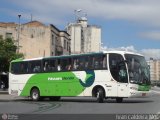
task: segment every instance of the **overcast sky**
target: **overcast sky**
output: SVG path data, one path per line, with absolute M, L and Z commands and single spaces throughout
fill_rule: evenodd
M 102 38 L 103 48 L 108 49 L 117 49 L 130 50 L 142 53 L 148 58 L 151 57 L 160 59 L 160 0 L 1 0 L 0 9 L 0 22 L 18 22 L 18 14 L 21 14 L 21 23 L 29 22 L 31 19 L 31 13 L 32 15 L 32 19 L 40 21 L 46 24 L 52 24 L 56 26 L 60 29 L 63 30 L 68 23 L 75 21 L 75 17 L 74 10 L 78 9 L 82 9 L 81 13 L 78 14 L 84 17 L 87 13 L 88 23 L 101 26 L 102 30 Z

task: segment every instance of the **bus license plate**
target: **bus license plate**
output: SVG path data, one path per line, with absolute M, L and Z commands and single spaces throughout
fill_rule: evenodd
M 146 96 L 146 93 L 142 93 L 142 96 Z

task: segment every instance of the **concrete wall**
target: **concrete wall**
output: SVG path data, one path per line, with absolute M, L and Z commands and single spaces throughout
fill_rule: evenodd
M 11 33 L 12 34 L 12 38 L 16 41 L 15 43 L 17 46 L 18 44 L 17 40 L 19 43 L 19 52 L 24 54 L 25 58 L 29 58 L 42 57 L 58 55 L 62 55 L 63 53 L 68 54 L 69 54 L 69 50 L 64 49 L 63 46 L 64 39 L 66 40 L 69 45 L 70 45 L 70 38 L 69 34 L 59 30 L 59 29 L 52 25 L 47 26 L 37 21 L 33 21 L 28 23 L 20 25 L 13 23 L 0 23 L 0 35 L 2 35 L 4 39 L 5 38 L 7 33 Z M 18 39 L 18 34 L 19 36 L 19 40 Z M 60 34 L 64 33 L 63 34 L 63 35 Z

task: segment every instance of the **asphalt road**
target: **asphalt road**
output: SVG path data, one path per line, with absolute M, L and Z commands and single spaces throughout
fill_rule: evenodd
M 7 95 L 0 95 L 0 113 L 2 114 L 6 113 L 19 114 L 160 114 L 160 89 L 154 88 L 156 89 L 152 89 L 152 93 L 150 97 L 146 98 L 128 98 L 124 99 L 123 103 L 116 103 L 116 101 L 112 99 L 108 99 L 103 103 L 97 103 L 95 99 L 88 97 L 63 97 L 60 101 L 56 102 L 55 101 L 51 101 L 48 99 L 43 100 L 45 101 L 34 102 L 32 101 L 28 98 L 15 97 Z

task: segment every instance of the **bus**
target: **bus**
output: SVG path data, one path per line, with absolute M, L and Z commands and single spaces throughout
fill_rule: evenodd
M 40 58 L 28 59 L 20 59 L 14 60 L 10 63 L 9 82 L 9 95 L 24 96 L 32 97 L 30 98 L 34 101 L 41 100 L 46 97 L 50 98 L 50 100 L 60 100 L 61 97 L 67 97 L 80 96 L 95 97 L 97 102 L 103 103 L 105 99 L 109 98 L 114 99 L 119 103 L 123 102 L 123 98 L 138 97 L 145 97 L 149 95 L 150 90 L 151 86 L 149 68 L 146 62 L 144 57 L 140 54 L 131 52 L 121 51 L 102 51 L 104 52 L 73 55 L 59 56 L 44 57 Z

